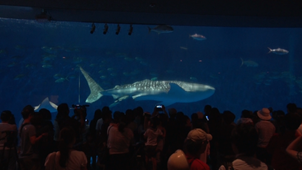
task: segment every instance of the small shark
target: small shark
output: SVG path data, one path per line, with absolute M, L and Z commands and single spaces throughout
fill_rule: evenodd
M 272 53 L 270 52 L 280 55 L 284 55 L 289 53 L 289 51 L 285 49 L 278 48 L 276 49 L 272 49 L 268 47 L 269 51 L 268 53 Z
M 89 76 L 87 72 L 80 67 L 80 69 L 86 80 L 90 89 L 90 94 L 85 101 L 88 103 L 92 103 L 98 100 L 103 96 L 112 96 L 116 100 L 115 103 L 121 101 L 130 97 L 136 101 L 150 100 L 155 101 L 159 101 L 163 105 L 167 106 L 171 105 L 175 103 L 189 103 L 199 101 L 207 98 L 213 95 L 215 91 L 215 88 L 208 85 L 194 83 L 190 83 L 181 81 L 154 81 L 147 79 L 140 81 L 135 82 L 131 84 L 120 85 L 116 85 L 114 88 L 106 90 L 102 88 Z
M 48 110 L 52 113 L 57 112 L 57 108 L 58 106 L 54 103 L 48 100 L 50 99 L 47 97 L 42 101 L 42 103 L 37 106 L 34 107 L 35 112 L 36 111 L 38 111 L 43 108 L 44 108 Z
M 202 35 L 196 33 L 192 35 L 189 35 L 189 37 L 191 37 L 196 40 L 201 41 L 206 40 L 206 37 Z

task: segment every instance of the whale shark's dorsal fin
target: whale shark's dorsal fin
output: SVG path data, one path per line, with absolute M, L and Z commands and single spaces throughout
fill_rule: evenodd
M 90 77 L 86 71 L 81 68 L 83 67 L 80 67 L 80 69 L 86 80 L 90 89 L 90 95 L 87 97 L 86 102 L 88 103 L 92 103 L 96 101 L 100 98 L 102 97 L 102 96 L 101 92 L 104 91 L 102 87 L 101 87 Z

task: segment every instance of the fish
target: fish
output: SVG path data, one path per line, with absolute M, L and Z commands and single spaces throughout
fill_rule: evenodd
M 56 79 L 62 78 L 65 77 L 61 74 L 55 74 L 53 77 Z
M 268 47 L 269 51 L 268 53 L 272 53 L 271 52 L 278 55 L 284 55 L 289 53 L 289 51 L 285 49 L 278 48 L 276 49 L 272 49 Z
M 245 62 L 242 58 L 240 58 L 242 62 L 240 68 L 242 65 L 246 65 L 248 67 L 257 67 L 260 65 L 254 61 L 250 60 L 246 60 Z
M 186 47 L 180 46 L 180 49 L 187 50 L 189 49 Z
M 151 81 L 155 81 L 158 80 L 158 77 L 155 77 L 151 78 Z
M 18 80 L 22 79 L 25 75 L 24 74 L 20 74 L 16 76 L 15 75 L 14 80 Z
M 51 68 L 53 66 L 50 64 L 45 64 L 41 66 L 44 68 Z
M 55 83 L 61 83 L 66 81 L 70 81 L 67 79 L 67 76 L 66 78 L 62 77 L 60 79 L 59 77 L 56 81 L 55 79 Z
M 200 101 L 210 97 L 215 93 L 215 88 L 209 85 L 185 82 L 176 80 L 172 81 L 166 80 L 160 81 L 158 80 L 154 81 L 147 79 L 130 83 L 132 84 L 117 85 L 113 88 L 105 90 L 93 80 L 87 72 L 81 67 L 80 68 L 81 72 L 85 78 L 88 84 L 90 91 L 90 95 L 86 98 L 86 103 L 92 103 L 98 100 L 103 96 L 112 96 L 116 100 L 122 97 L 129 96 L 135 101 L 143 101 L 147 100 L 156 101 L 160 102 L 160 104 L 167 106 L 171 105 L 175 103 L 190 103 Z
M 109 105 L 110 108 L 115 106 L 122 101 L 127 99 L 130 97 L 127 95 L 125 96 L 123 96 L 114 101 L 115 102 Z
M 157 25 L 156 27 L 152 28 L 148 27 L 149 31 L 149 34 L 152 30 L 153 31 L 159 34 L 162 33 L 172 33 L 174 31 L 172 27 L 168 25 Z
M 195 81 L 199 80 L 195 77 L 190 77 L 190 80 Z
M 57 112 L 57 108 L 58 106 L 54 103 L 50 101 L 49 102 L 49 98 L 47 96 L 40 104 L 34 107 L 35 112 L 36 111 L 38 111 L 43 108 L 44 108 L 48 110 L 52 113 Z
M 190 35 L 188 36 L 194 39 L 200 41 L 206 40 L 206 37 L 202 35 L 196 33 L 192 35 Z

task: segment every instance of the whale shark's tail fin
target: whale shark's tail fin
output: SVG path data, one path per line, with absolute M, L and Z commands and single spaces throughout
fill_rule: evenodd
M 102 96 L 101 92 L 104 91 L 103 88 L 98 85 L 88 74 L 81 66 L 80 69 L 86 80 L 90 89 L 90 95 L 87 97 L 86 102 L 88 103 L 92 103 L 96 101 L 100 98 L 102 97 Z

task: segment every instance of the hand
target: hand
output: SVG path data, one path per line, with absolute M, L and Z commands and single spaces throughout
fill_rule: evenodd
M 148 112 L 144 112 L 143 115 L 143 116 L 150 115 L 152 115 Z

